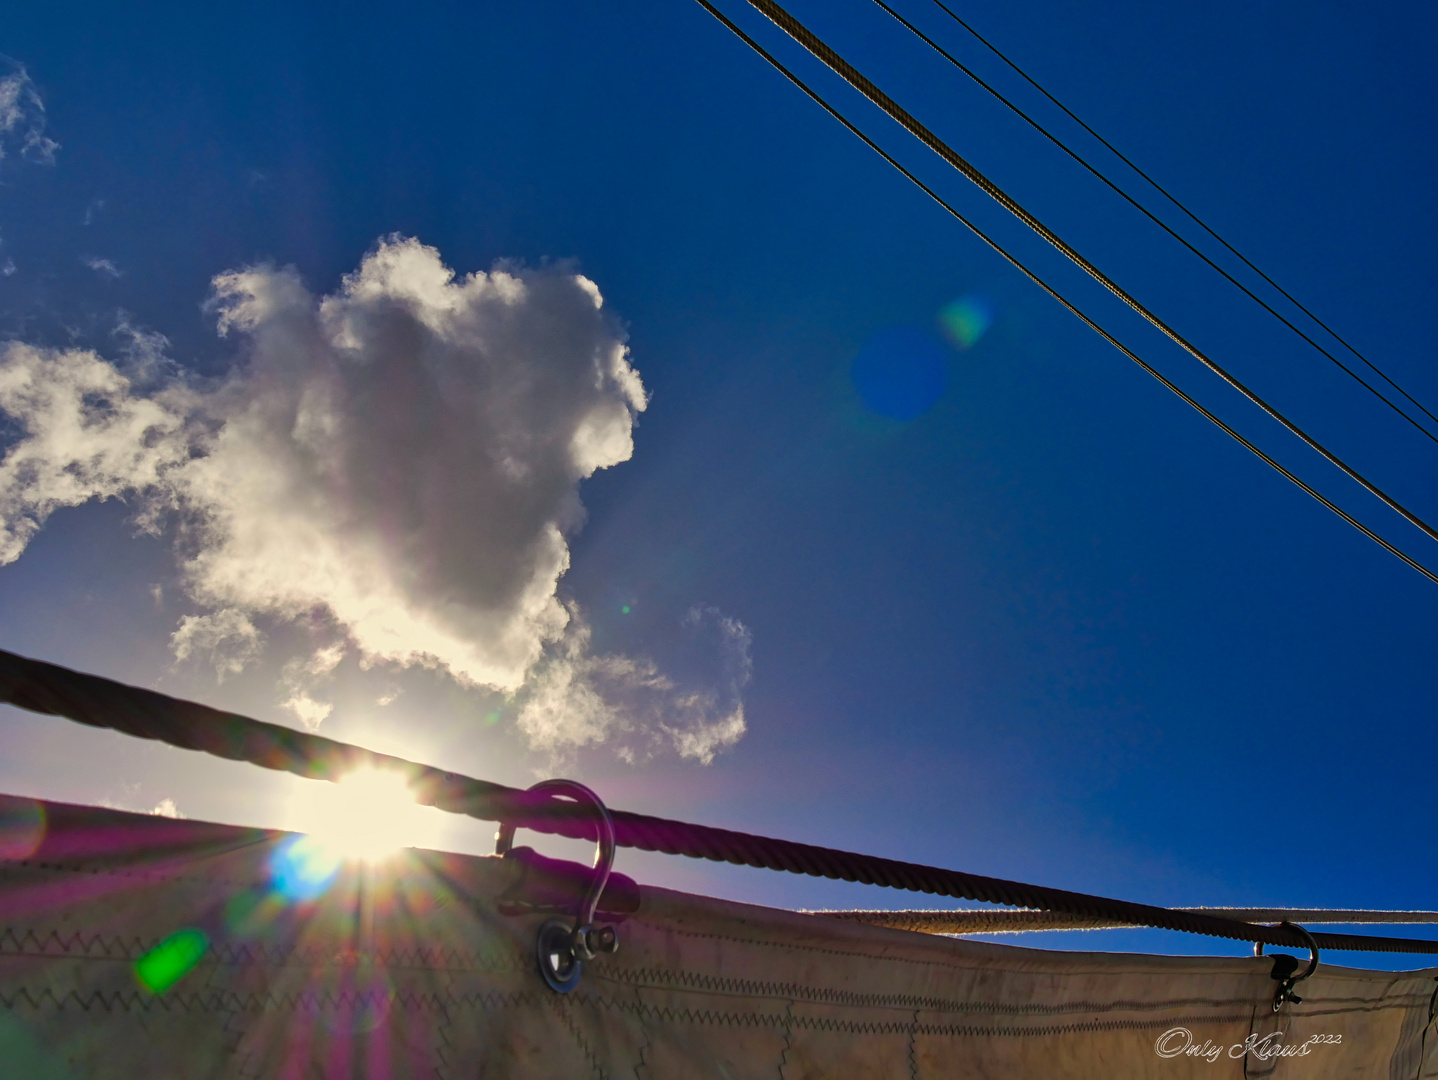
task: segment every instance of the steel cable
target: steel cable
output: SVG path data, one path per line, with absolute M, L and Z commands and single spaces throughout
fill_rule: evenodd
M 941 935 L 1007 934 L 1043 931 L 1083 931 L 1133 928 L 1134 924 L 1098 918 L 1081 917 L 1051 910 L 1020 909 L 1014 910 L 963 909 L 957 910 L 814 910 L 807 913 L 855 923 Z M 1375 924 L 1406 925 L 1438 923 L 1438 912 L 1311 909 L 1181 908 L 1172 910 L 1211 914 L 1248 923 L 1345 924 Z M 1354 939 L 1352 935 L 1312 932 L 1321 949 L 1347 950 Z M 1381 946 L 1406 940 L 1360 936 L 1355 939 L 1373 946 L 1375 951 L 1396 951 Z
M 1170 339 L 1337 468 L 1434 541 L 1438 541 L 1438 530 L 1386 493 L 1327 448 L 1166 323 L 1008 195 L 992 181 L 899 105 L 773 0 L 747 0 L 777 26 L 926 145 L 938 155 Z M 737 33 L 738 28 L 706 0 L 697 1 Z M 752 48 L 758 45 L 746 35 L 742 35 Z M 777 63 L 771 55 L 762 53 L 772 63 Z
M 580 839 L 595 839 L 597 830 L 588 808 L 541 792 L 529 792 L 468 777 L 315 735 L 301 732 L 0 650 L 0 702 L 98 727 L 315 779 L 337 780 L 353 769 L 365 767 L 391 770 L 406 778 L 418 803 L 484 820 L 521 824 L 530 829 Z M 1054 911 L 1081 917 L 1279 946 L 1304 947 L 1304 937 L 1293 928 L 1252 924 L 1203 912 L 1169 909 L 621 811 L 612 810 L 616 844 L 623 847 L 1015 907 Z M 1323 935 L 1331 939 L 1326 948 L 1365 951 L 1438 953 L 1438 942 L 1345 935 Z
M 1438 443 L 1438 436 L 1378 390 L 1193 244 L 978 75 L 883 0 L 872 0 L 875 4 L 928 46 L 1028 124 L 1161 229 L 1327 359 L 1433 442 Z M 1366 364 L 1412 401 L 1411 396 L 1360 355 Z
M 1205 418 L 1284 477 L 1354 528 L 1433 582 L 1438 584 L 1438 574 L 1408 555 L 1316 490 L 1194 399 L 1106 330 L 911 172 L 707 0 L 697 0 L 706 10 L 891 166 L 1090 329 Z
M 938 7 L 1015 72 L 1181 211 L 1345 348 L 1431 420 L 1438 423 L 1438 417 L 1374 364 L 1354 346 L 1251 261 L 1192 211 L 1186 205 L 1067 107 L 941 0 L 932 0 Z

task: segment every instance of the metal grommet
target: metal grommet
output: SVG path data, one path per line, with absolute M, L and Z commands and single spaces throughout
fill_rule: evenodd
M 541 927 L 536 940 L 536 958 L 540 974 L 544 981 L 551 989 L 560 994 L 568 994 L 578 985 L 584 963 L 574 955 L 571 943 L 571 929 L 563 919 L 551 919 Z

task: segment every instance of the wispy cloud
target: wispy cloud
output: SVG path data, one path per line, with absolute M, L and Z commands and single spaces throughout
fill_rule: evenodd
M 318 695 L 344 659 L 439 669 L 462 684 L 516 693 L 520 730 L 537 746 L 559 751 L 605 741 L 635 759 L 663 745 L 703 762 L 744 733 L 741 692 L 748 677 L 749 631 L 711 609 L 696 609 L 684 632 L 710 642 L 721 669 L 709 680 L 675 679 L 647 660 L 595 653 L 580 611 L 558 597 L 558 582 L 569 566 L 568 537 L 584 520 L 577 487 L 585 477 L 631 458 L 633 425 L 648 396 L 595 283 L 563 266 L 534 270 L 508 264 L 458 279 L 431 247 L 396 237 L 382 241 L 332 295 L 314 298 L 293 271 L 254 266 L 217 276 L 210 304 L 221 332 L 242 341 L 245 360 L 219 385 L 155 376 L 165 341 L 123 324 L 129 363 L 118 367 L 91 352 L 46 350 L 18 343 L 0 347 L 0 406 L 24 431 L 0 463 L 0 565 L 14 560 L 53 510 L 95 498 L 138 496 L 142 527 L 177 524 L 185 589 L 201 612 L 184 617 L 172 640 L 176 657 L 205 659 L 223 678 L 256 660 L 264 643 L 260 620 L 299 621 L 329 629 L 310 656 L 293 659 L 281 674 L 283 705 L 308 728 L 320 725 L 330 708 Z
M 264 651 L 264 637 L 245 612 L 230 608 L 201 615 L 185 615 L 171 637 L 172 651 L 178 660 L 204 657 L 213 665 L 220 680 L 240 673 Z M 156 593 L 155 598 L 158 606 L 160 594 Z
M 99 274 L 113 279 L 121 277 L 121 272 L 112 260 L 92 255 L 82 255 L 80 260 L 83 265 Z
M 721 750 L 736 743 L 746 731 L 742 694 L 752 675 L 752 635 L 744 625 L 709 606 L 691 608 L 679 627 L 703 665 L 714 669 L 680 684 L 650 659 L 592 652 L 589 630 L 576 610 L 562 647 L 550 652 L 538 665 L 524 695 L 517 725 L 536 744 L 561 755 L 589 744 L 608 743 L 630 762 L 646 758 L 665 746 L 707 764 Z
M 316 698 L 313 693 L 330 680 L 345 656 L 344 643 L 335 643 L 318 650 L 310 656 L 296 658 L 287 663 L 282 674 L 281 684 L 289 693 L 280 706 L 287 710 L 309 730 L 317 730 L 333 709 L 330 704 Z
M 24 66 L 11 63 L 9 73 L 0 79 L 0 159 L 17 150 L 22 158 L 40 164 L 53 164 L 59 143 L 45 134 L 46 116 L 43 102 Z

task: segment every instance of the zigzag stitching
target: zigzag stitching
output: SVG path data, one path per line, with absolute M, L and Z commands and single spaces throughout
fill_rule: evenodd
M 987 1037 L 1024 1037 L 1058 1035 L 1087 1032 L 1155 1029 L 1166 1025 L 1196 1023 L 1236 1023 L 1251 1020 L 1250 1011 L 1223 1015 L 1200 1014 L 1133 1020 L 1097 1020 L 1068 1024 L 1027 1027 L 1013 1027 L 949 1024 L 920 1024 L 913 1021 L 854 1021 L 823 1017 L 793 1016 L 791 1021 L 781 1014 L 735 1013 L 630 1004 L 580 992 L 570 999 L 613 1011 L 631 1013 L 637 1011 L 650 1018 L 657 1018 L 670 1023 L 692 1023 L 708 1026 L 777 1028 L 789 1023 L 804 1030 L 865 1035 L 908 1035 Z
M 634 1067 L 635 1080 L 643 1080 L 639 1070 L 648 1068 L 645 1058 L 648 1050 L 652 1047 L 653 1043 L 652 1033 L 643 1018 L 643 1005 L 639 986 L 634 986 L 634 994 L 636 1005 L 636 1017 L 645 1040 L 639 1051 L 638 1058 Z
M 253 1052 L 240 1052 L 246 1032 L 246 1013 L 242 1010 L 237 1009 L 230 1012 L 221 1029 L 227 1052 L 235 1062 L 236 1074 L 240 1077 L 253 1076 L 251 1069 L 253 1058 Z M 213 984 L 215 976 L 221 973 L 221 969 L 217 967 L 210 972 L 210 989 L 221 990 Z
M 161 883 L 181 882 L 206 886 L 222 885 L 238 889 L 253 886 L 255 881 L 240 881 L 215 877 L 200 877 L 184 874 L 171 874 L 154 869 L 95 866 L 27 860 L 0 860 L 4 865 L 72 874 L 103 875 L 128 879 L 136 879 Z M 189 860 L 175 860 L 183 863 Z
M 452 994 L 440 992 L 300 991 L 289 993 L 257 992 L 243 993 L 221 990 L 179 992 L 151 995 L 142 991 L 66 991 L 58 996 L 49 986 L 36 991 L 23 986 L 11 992 L 0 991 L 0 1004 L 11 1010 L 23 1004 L 37 1010 L 46 1007 L 55 1010 L 77 1007 L 88 1012 L 97 1007 L 107 1011 L 241 1013 L 272 1011 L 324 1011 L 384 1006 L 406 1012 L 443 1012 L 454 1006 L 492 1010 L 498 1008 L 510 1009 L 536 1004 L 539 998 L 529 991 Z
M 65 954 L 77 952 L 89 954 L 98 950 L 102 958 L 114 958 L 133 959 L 150 951 L 138 936 L 128 939 L 118 936 L 106 937 L 100 934 L 87 935 L 77 930 L 64 935 L 58 930 L 52 930 L 42 938 L 34 929 L 27 929 L 20 935 L 11 927 L 5 927 L 0 933 L 0 954 L 33 952 L 45 955 L 55 955 L 54 948 Z
M 1250 1018 L 1247 1012 L 1216 1017 L 1203 1016 L 1116 1021 L 1092 1021 L 1063 1025 L 1047 1025 L 1040 1027 L 1019 1027 L 919 1024 L 909 1021 L 851 1021 L 822 1017 L 795 1016 L 792 1021 L 794 1027 L 811 1031 L 865 1035 L 909 1035 L 985 1037 L 1026 1037 L 1059 1035 L 1086 1032 L 1153 1029 L 1176 1023 L 1223 1022 L 1241 1022 Z M 666 1020 L 721 1026 L 778 1026 L 785 1018 L 777 1016 L 736 1017 L 732 1014 L 715 1014 L 704 1011 L 676 1010 L 658 1010 Z M 735 1023 L 752 1019 L 754 1023 Z
M 9 926 L 0 929 L 0 955 L 82 956 L 121 960 L 136 960 L 152 950 L 161 939 L 149 942 L 137 936 L 129 938 L 77 931 L 64 932 L 53 929 L 46 933 L 27 928 L 22 933 Z M 370 956 L 376 964 L 397 969 L 489 971 L 517 971 L 523 969 L 506 950 L 471 950 L 427 948 L 379 950 Z M 335 951 L 326 949 L 270 946 L 261 943 L 237 943 L 222 941 L 215 944 L 206 963 L 261 964 L 268 966 L 331 966 Z
M 435 1049 L 435 1059 L 437 1063 L 435 1069 L 436 1080 L 446 1080 L 450 1071 L 450 1052 L 453 1048 L 453 1043 L 450 1037 L 450 1030 L 453 1025 L 453 1013 L 447 1006 L 440 1020 L 436 1025 L 436 1033 L 438 1040 Z M 446 987 L 447 996 L 453 998 L 452 987 Z
M 606 1074 L 602 1064 L 578 1029 L 569 1013 L 565 999 L 557 997 L 551 1001 L 551 1006 L 563 1025 L 569 1032 L 579 1047 L 585 1059 L 589 1063 L 591 1075 L 599 1080 L 604 1080 Z
M 646 984 L 671 989 L 677 985 L 687 990 L 745 996 L 803 1000 L 807 1002 L 865 1007 L 889 1007 L 935 1011 L 1012 1013 L 1017 1014 L 1116 1011 L 1146 1011 L 1171 1007 L 1228 1007 L 1253 1003 L 1250 998 L 1191 998 L 1156 1001 L 1070 1002 L 1048 1005 L 1016 1004 L 964 1001 L 955 999 L 899 994 L 864 994 L 853 991 L 815 987 L 794 983 L 778 983 L 711 975 L 703 973 L 645 968 L 622 968 L 614 966 L 595 972 L 596 978 L 623 984 Z
M 777 1071 L 779 1080 L 785 1080 L 784 1073 L 787 1063 L 787 1055 L 792 1045 L 792 1022 L 793 1016 L 792 1011 L 794 1002 L 790 1001 L 786 1009 L 786 1021 L 784 1031 L 784 1042 L 782 1047 Z
M 49 986 L 34 993 L 27 987 L 21 987 L 10 993 L 0 992 L 0 1005 L 12 1010 L 22 1004 L 37 1010 L 48 1007 L 56 1012 L 75 1007 L 87 1013 L 97 1008 L 107 1012 L 193 1012 L 208 1013 L 232 1011 L 233 1006 L 222 1003 L 225 995 L 218 993 L 169 994 L 154 996 L 138 991 L 92 991 L 87 994 L 72 989 L 57 996 Z

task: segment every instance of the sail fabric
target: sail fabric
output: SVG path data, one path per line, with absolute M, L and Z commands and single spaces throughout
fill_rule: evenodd
M 499 899 L 516 895 L 520 861 L 409 850 L 376 867 L 327 863 L 292 835 L 0 796 L 0 1074 L 28 1080 L 170 1078 L 571 1078 L 851 1080 L 921 1078 L 1305 1077 L 1438 1078 L 1438 1037 L 1433 1016 L 1438 969 L 1388 974 L 1324 965 L 1298 989 L 1304 1000 L 1273 1012 L 1272 958 L 1190 958 L 1048 951 L 943 938 L 641 887 L 636 909 L 619 921 L 620 951 L 587 964 L 573 993 L 558 995 L 540 979 L 533 950 L 545 914 L 501 915 Z

